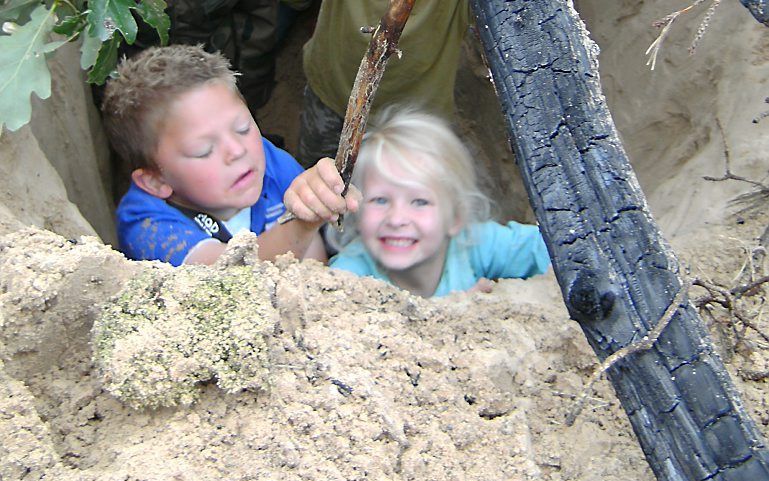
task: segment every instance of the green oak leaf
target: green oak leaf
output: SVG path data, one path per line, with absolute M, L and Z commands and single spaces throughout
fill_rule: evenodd
M 69 16 L 65 18 L 54 27 L 54 32 L 71 38 L 76 32 L 78 32 L 84 29 L 87 12 L 83 12 L 78 14 Z
M 138 27 L 134 18 L 130 10 L 137 7 L 135 0 L 103 0 L 89 2 L 90 11 L 87 16 L 87 20 L 89 24 L 88 33 L 104 42 L 112 38 L 115 30 L 120 31 L 128 44 L 133 44 L 136 38 Z
M 64 41 L 51 42 L 47 41 L 54 24 L 53 12 L 46 9 L 44 5 L 40 5 L 31 12 L 29 22 L 17 27 L 11 35 L 0 36 L 0 130 L 4 123 L 10 131 L 14 131 L 29 122 L 31 115 L 31 94 L 35 93 L 40 99 L 47 99 L 51 93 L 51 78 L 46 61 L 46 55 L 65 43 Z
M 143 0 L 137 7 L 137 11 L 143 20 L 157 31 L 162 45 L 168 44 L 168 33 L 170 26 L 170 20 L 168 16 L 165 12 L 167 5 L 164 0 Z
M 28 20 L 30 13 L 40 4 L 40 0 L 11 0 L 1 6 L 0 7 L 0 23 L 8 21 L 14 21 L 24 23 Z
M 97 60 L 99 52 L 102 46 L 102 41 L 97 37 L 92 36 L 86 31 L 82 32 L 81 37 L 82 41 L 80 50 L 81 54 L 80 66 L 82 70 L 87 70 L 95 64 Z
M 116 67 L 118 58 L 118 48 L 121 42 L 120 36 L 115 35 L 109 40 L 101 45 L 93 68 L 89 73 L 87 81 L 99 85 L 104 83 L 108 77 L 112 74 Z

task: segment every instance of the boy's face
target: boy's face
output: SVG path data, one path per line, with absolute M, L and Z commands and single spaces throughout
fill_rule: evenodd
M 159 195 L 183 206 L 203 211 L 223 220 L 227 220 L 240 210 L 257 202 L 262 190 L 265 167 L 265 159 L 260 132 L 246 105 L 236 93 L 223 83 L 213 82 L 196 88 L 182 94 L 172 102 L 168 113 L 161 126 L 155 160 L 160 172 L 156 174 L 159 181 L 170 188 L 171 195 Z
M 358 227 L 364 244 L 371 255 L 387 272 L 389 277 L 397 284 L 399 279 L 412 278 L 440 278 L 450 238 L 458 232 L 459 224 L 451 221 L 441 208 L 452 200 L 440 198 L 438 192 L 429 185 L 415 182 L 411 183 L 393 182 L 371 167 L 364 175 L 362 189 L 363 199 L 358 219 Z M 383 165 L 394 178 L 408 181 L 408 176 L 393 164 L 384 153 Z M 423 159 L 413 158 L 416 163 Z

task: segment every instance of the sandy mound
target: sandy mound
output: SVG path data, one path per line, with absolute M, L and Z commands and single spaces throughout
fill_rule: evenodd
M 456 296 L 438 302 L 415 298 L 380 282 L 331 271 L 315 263 L 299 263 L 288 258 L 277 263 L 216 269 L 184 268 L 177 274 L 162 264 L 129 262 L 90 238 L 76 245 L 46 231 L 27 230 L 4 237 L 0 249 L 3 332 L 2 344 L 13 349 L 5 366 L 7 396 L 1 431 L 25 435 L 24 443 L 5 443 L 3 475 L 15 480 L 27 471 L 60 479 L 301 479 L 625 479 L 629 472 L 637 479 L 650 479 L 642 454 L 606 384 L 591 398 L 589 410 L 569 429 L 560 424 L 595 360 L 577 327 L 551 295 L 557 289 L 551 276 L 532 282 L 504 281 L 493 295 Z M 261 353 L 267 373 L 256 371 L 231 351 L 216 352 L 157 327 L 165 321 L 179 333 L 194 324 L 189 313 L 208 302 L 209 325 L 215 324 L 242 353 Z M 87 321 L 103 315 L 97 323 L 96 342 L 104 341 L 98 326 L 110 325 L 117 340 L 104 356 L 95 348 L 101 369 L 92 366 Z M 127 364 L 145 369 L 132 387 L 151 387 L 152 393 L 113 382 Z M 184 407 L 133 410 L 116 399 L 115 394 L 131 404 L 192 404 Z M 113 296 L 121 285 L 130 288 L 103 311 L 93 307 L 97 299 Z M 543 302 L 510 302 L 529 289 Z M 232 289 L 244 276 L 259 279 L 243 292 Z M 188 353 L 172 363 L 160 358 L 173 350 Z M 211 318 L 224 312 L 218 325 Z M 86 289 L 91 302 L 79 296 Z

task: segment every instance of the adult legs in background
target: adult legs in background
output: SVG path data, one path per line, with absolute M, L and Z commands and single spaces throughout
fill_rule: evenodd
M 327 157 L 334 158 L 338 149 L 339 139 L 344 122 L 344 118 L 325 105 L 307 85 L 304 90 L 302 110 L 300 120 L 299 138 L 296 158 L 305 169 L 313 166 L 320 158 Z

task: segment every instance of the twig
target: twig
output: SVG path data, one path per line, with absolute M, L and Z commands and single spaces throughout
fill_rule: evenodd
M 382 17 L 378 26 L 374 31 L 368 50 L 362 60 L 349 98 L 339 144 L 335 159 L 336 166 L 344 182 L 344 188 L 342 195 L 346 195 L 366 125 L 371 105 L 390 56 L 396 52 L 400 55 L 398 48 L 398 42 L 412 9 L 415 0 L 390 0 L 387 12 Z M 277 220 L 282 224 L 295 218 L 292 213 L 287 212 Z M 341 215 L 336 225 L 341 225 Z
M 703 179 L 708 181 L 717 182 L 729 180 L 733 180 L 747 183 L 752 185 L 756 188 L 754 191 L 741 194 L 731 200 L 730 203 L 749 204 L 748 206 L 740 209 L 736 214 L 741 214 L 761 206 L 761 202 L 769 198 L 769 185 L 731 173 L 730 160 L 730 155 L 724 131 L 719 119 L 716 119 L 717 125 L 720 131 L 724 145 L 725 171 L 724 175 L 720 177 L 703 176 Z
M 767 117 L 769 117 L 769 111 L 765 111 L 752 120 L 752 122 L 757 124 L 758 123 L 762 120 Z M 764 101 L 765 103 L 769 103 L 769 97 L 766 97 Z
M 739 297 L 747 293 L 749 294 L 755 289 L 763 284 L 769 282 L 769 276 L 764 276 L 762 277 L 742 286 L 738 286 L 734 288 L 729 291 L 732 295 Z
M 744 336 L 745 330 L 749 328 L 751 329 L 767 342 L 769 342 L 769 336 L 765 333 L 748 317 L 737 303 L 737 300 L 747 295 L 751 295 L 760 287 L 764 284 L 769 283 L 769 276 L 764 276 L 749 283 L 737 286 L 731 289 L 727 289 L 706 281 L 699 279 L 693 280 L 693 285 L 701 287 L 708 291 L 708 295 L 697 299 L 694 304 L 698 309 L 702 309 L 709 304 L 716 304 L 727 310 L 732 317 L 737 319 L 743 326 L 742 332 L 737 332 L 735 324 L 733 321 L 729 323 L 733 328 L 738 343 Z
M 663 28 L 658 36 L 644 54 L 650 57 L 646 64 L 650 66 L 651 71 L 655 69 L 657 56 L 664 40 L 668 33 L 670 28 L 675 20 L 682 14 L 688 12 L 706 0 L 696 0 L 690 5 L 680 10 L 676 11 L 653 23 L 653 27 Z M 696 34 L 690 49 L 690 54 L 694 52 L 697 44 L 706 30 L 714 11 L 720 3 L 720 0 L 713 0 L 713 3 L 707 12 L 705 18 L 701 24 Z
M 667 326 L 679 308 L 684 302 L 692 283 L 691 281 L 687 281 L 681 285 L 678 292 L 652 330 L 647 333 L 643 338 L 633 343 L 618 350 L 605 359 L 599 367 L 593 374 L 589 382 L 583 389 L 579 397 L 571 410 L 566 417 L 565 422 L 566 426 L 572 426 L 583 409 L 585 402 L 593 388 L 594 384 L 600 379 L 603 374 L 617 362 L 635 353 L 649 349 L 655 344 L 662 332 Z
M 731 161 L 730 152 L 726 140 L 726 136 L 723 128 L 720 119 L 716 118 L 716 123 L 721 135 L 723 144 L 725 163 L 725 172 L 723 176 L 718 178 L 710 176 L 703 176 L 703 179 L 709 181 L 716 182 L 728 180 L 735 180 L 745 182 L 756 186 L 760 188 L 769 189 L 769 188 L 762 183 L 733 174 L 730 165 Z
M 745 369 L 742 369 L 738 371 L 743 380 L 758 381 L 769 378 L 769 371 L 761 371 Z

